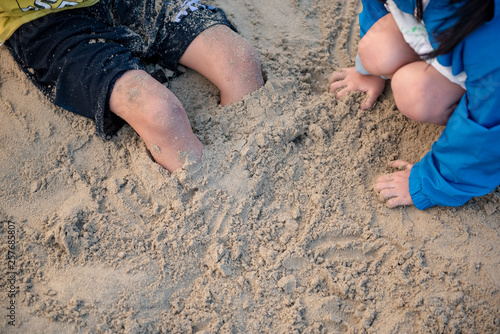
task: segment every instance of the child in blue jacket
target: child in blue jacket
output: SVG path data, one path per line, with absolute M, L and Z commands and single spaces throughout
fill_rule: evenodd
M 446 126 L 442 134 L 425 156 L 413 165 L 401 159 L 390 164 L 401 171 L 379 177 L 376 181 L 375 188 L 389 207 L 414 204 L 418 209 L 425 209 L 435 205 L 460 206 L 473 197 L 487 194 L 500 184 L 500 146 L 495 142 L 500 141 L 500 43 L 500 0 L 451 0 L 447 1 L 431 0 L 390 0 L 382 2 L 375 0 L 363 0 L 363 10 L 359 17 L 361 34 L 355 68 L 343 69 L 332 74 L 330 81 L 330 91 L 340 98 L 350 91 L 363 91 L 367 93 L 367 100 L 361 106 L 362 110 L 371 107 L 383 90 L 387 78 L 391 79 L 391 85 L 397 107 L 403 114 L 412 119 Z

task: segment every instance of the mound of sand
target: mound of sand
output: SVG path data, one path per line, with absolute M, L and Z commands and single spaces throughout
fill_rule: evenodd
M 500 190 L 473 200 L 461 208 L 432 208 L 423 212 L 413 208 L 386 209 L 371 188 L 377 175 L 389 171 L 386 164 L 395 157 L 417 162 L 439 136 L 443 128 L 411 122 L 399 114 L 388 89 L 371 111 L 359 111 L 360 94 L 338 102 L 327 91 L 328 77 L 335 68 L 352 65 L 359 37 L 357 15 L 362 5 L 353 0 L 286 0 L 278 2 L 259 0 L 217 0 L 212 3 L 224 9 L 240 31 L 259 51 L 267 83 L 263 88 L 231 106 L 220 107 L 216 88 L 192 70 L 171 82 L 171 90 L 182 100 L 195 132 L 206 146 L 203 161 L 169 175 L 150 159 L 142 142 L 129 126 L 122 129 L 110 142 L 95 137 L 93 122 L 55 107 L 27 80 L 4 48 L 0 48 L 0 164 L 0 221 L 1 277 L 0 332 L 39 333 L 239 333 L 273 332 L 280 333 L 367 333 L 451 332 L 500 333 Z M 15 301 L 15 327 L 8 325 L 11 299 Z M 19 293 L 10 299 L 9 288 L 13 283 Z M 16 241 L 10 254 L 8 239 L 13 234 Z M 15 254 L 15 264 L 6 257 Z

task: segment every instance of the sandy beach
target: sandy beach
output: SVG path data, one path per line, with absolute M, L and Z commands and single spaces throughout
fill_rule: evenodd
M 0 333 L 500 333 L 500 188 L 459 208 L 436 207 L 421 211 L 413 207 L 386 208 L 373 189 L 375 177 L 391 171 L 387 164 L 396 158 L 417 162 L 440 136 L 443 127 L 417 123 L 398 113 L 389 87 L 370 111 L 358 108 L 364 96 L 356 93 L 338 101 L 328 91 L 328 79 L 333 70 L 353 65 L 359 39 L 358 16 L 362 3 L 352 0 L 217 0 L 204 2 L 220 7 L 259 54 L 266 82 L 264 87 L 232 105 L 220 107 L 217 88 L 191 69 L 168 84 L 184 105 L 195 133 L 206 146 L 202 163 L 188 162 L 184 168 L 171 174 L 152 161 L 143 142 L 128 125 L 108 142 L 96 136 L 94 122 L 52 105 L 24 75 L 5 48 L 0 46 L 0 294 Z

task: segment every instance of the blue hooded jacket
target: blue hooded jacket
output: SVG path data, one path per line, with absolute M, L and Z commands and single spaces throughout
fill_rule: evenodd
M 410 192 L 414 205 L 419 209 L 425 209 L 434 205 L 451 206 L 461 206 L 471 198 L 489 193 L 500 184 L 500 0 L 494 0 L 495 6 L 493 19 L 487 22 L 466 37 L 452 52 L 437 57 L 438 62 L 445 66 L 451 66 L 453 75 L 466 71 L 467 77 L 465 84 L 467 90 L 452 114 L 441 136 L 432 146 L 430 151 L 412 168 L 409 181 Z M 429 34 L 431 44 L 436 48 L 438 44 L 434 39 L 437 29 L 447 28 L 450 24 L 440 27 L 443 19 L 452 15 L 460 4 L 449 5 L 449 1 L 431 0 L 423 12 L 423 21 Z M 362 0 L 363 10 L 360 16 L 360 28 L 362 37 L 376 21 L 388 13 L 383 3 L 376 0 Z M 414 12 L 415 5 L 413 0 L 394 0 L 399 9 L 410 14 Z

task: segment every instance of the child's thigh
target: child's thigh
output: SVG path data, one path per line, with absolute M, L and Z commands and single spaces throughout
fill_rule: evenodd
M 366 70 L 372 74 L 377 75 L 382 75 L 391 76 L 399 68 L 409 63 L 420 60 L 420 58 L 410 46 L 406 42 L 391 13 L 389 13 L 374 24 L 360 41 L 358 46 L 358 50 L 361 61 Z

